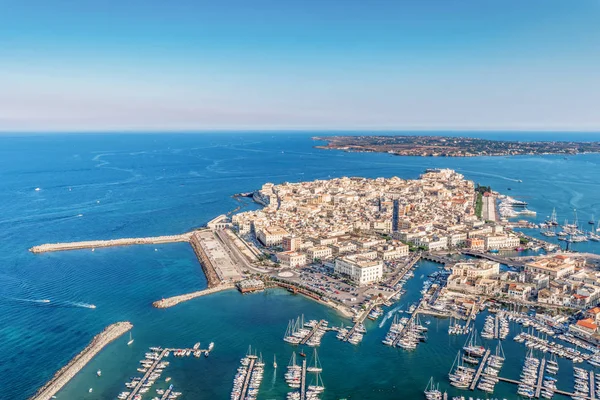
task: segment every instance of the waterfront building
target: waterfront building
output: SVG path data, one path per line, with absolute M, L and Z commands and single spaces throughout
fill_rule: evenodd
M 476 262 L 463 262 L 457 263 L 452 266 L 452 273 L 450 277 L 459 277 L 476 278 L 480 277 L 484 278 L 488 278 L 495 275 L 498 275 L 500 270 L 500 266 L 497 262 L 486 260 L 481 260 Z
M 495 250 L 515 248 L 519 246 L 521 240 L 515 235 L 491 235 L 485 237 L 485 250 Z
M 525 272 L 532 273 L 539 273 L 547 275 L 553 279 L 557 279 L 570 276 L 575 272 L 575 261 L 568 256 L 564 255 L 555 255 L 555 256 L 540 258 L 532 262 L 526 264 L 524 268 Z
M 335 260 L 334 269 L 335 272 L 348 277 L 360 286 L 374 283 L 380 281 L 383 276 L 383 262 L 376 260 L 367 260 L 357 257 L 350 257 L 340 257 Z

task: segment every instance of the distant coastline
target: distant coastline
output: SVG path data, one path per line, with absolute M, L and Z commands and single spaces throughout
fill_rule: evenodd
M 326 142 L 326 145 L 318 145 L 314 148 L 330 150 L 341 150 L 349 152 L 368 152 L 385 153 L 401 156 L 441 157 L 510 156 L 525 155 L 572 155 L 592 153 L 600 153 L 600 142 L 550 141 L 516 141 L 494 140 L 469 137 L 437 136 L 419 136 L 399 135 L 395 136 L 379 135 L 367 135 L 365 136 L 314 136 L 313 140 Z

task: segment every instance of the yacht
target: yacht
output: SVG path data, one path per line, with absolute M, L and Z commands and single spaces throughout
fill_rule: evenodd
M 133 340 L 132 335 L 130 331 L 129 340 L 127 343 L 128 346 L 132 344 L 134 342 L 134 338 Z
M 97 372 L 97 376 L 100 377 L 102 373 L 100 369 L 98 369 Z

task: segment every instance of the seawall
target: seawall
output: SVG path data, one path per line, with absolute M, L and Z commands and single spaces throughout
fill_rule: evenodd
M 101 240 L 74 242 L 64 243 L 44 244 L 32 247 L 28 250 L 33 253 L 39 253 L 61 251 L 96 248 L 120 246 L 137 245 L 170 243 L 179 242 L 188 242 L 192 234 L 191 232 L 178 235 L 173 235 L 152 237 L 134 238 L 126 238 L 107 240 Z
M 105 328 L 102 332 L 95 336 L 87 346 L 54 375 L 52 379 L 36 392 L 36 394 L 29 400 L 48 400 L 60 390 L 64 386 L 99 352 L 108 344 L 121 336 L 134 326 L 129 322 L 118 322 Z

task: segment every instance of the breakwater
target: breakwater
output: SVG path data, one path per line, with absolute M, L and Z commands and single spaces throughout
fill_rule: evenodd
M 134 238 L 126 238 L 107 240 L 101 240 L 85 241 L 64 243 L 44 244 L 32 247 L 28 250 L 33 253 L 38 253 L 73 250 L 84 249 L 90 249 L 107 247 L 135 245 L 158 244 L 180 242 L 188 242 L 192 236 L 192 233 L 186 233 L 178 235 L 172 235 L 152 237 Z
M 180 303 L 199 297 L 207 295 L 225 290 L 234 289 L 236 285 L 232 284 L 222 284 L 214 287 L 190 293 L 171 297 L 153 302 L 153 306 L 156 308 L 167 308 L 172 307 Z
M 108 344 L 118 338 L 129 330 L 134 326 L 129 322 L 117 322 L 106 327 L 102 332 L 95 336 L 89 344 L 66 365 L 57 372 L 50 381 L 37 391 L 37 393 L 29 400 L 46 400 L 50 398 L 54 395 L 64 386 L 99 352 Z

